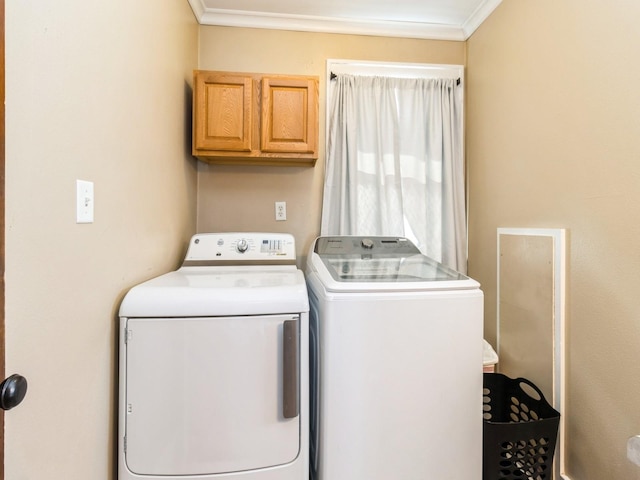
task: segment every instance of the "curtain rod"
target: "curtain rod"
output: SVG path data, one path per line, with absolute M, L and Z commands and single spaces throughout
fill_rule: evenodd
M 337 75 L 333 72 L 331 72 L 330 75 L 330 80 L 333 80 L 337 78 Z M 461 80 L 462 79 L 458 78 L 456 80 L 456 85 L 459 86 L 461 82 Z

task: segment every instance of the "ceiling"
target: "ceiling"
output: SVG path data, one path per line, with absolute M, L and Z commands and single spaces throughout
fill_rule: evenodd
M 463 41 L 467 39 L 503 0 L 188 0 L 200 24 L 257 28 L 383 36 Z

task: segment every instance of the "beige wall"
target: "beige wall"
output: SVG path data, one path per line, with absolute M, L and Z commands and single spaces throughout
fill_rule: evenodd
M 340 59 L 455 64 L 465 64 L 465 45 L 461 42 L 452 42 L 263 30 L 208 26 L 200 28 L 200 48 L 199 65 L 200 69 L 308 75 L 320 76 L 320 157 L 315 167 L 285 168 L 238 166 L 212 166 L 200 163 L 198 177 L 198 231 L 282 231 L 292 233 L 296 238 L 298 253 L 302 263 L 313 239 L 319 234 L 324 167 L 325 93 L 326 59 Z M 274 201 L 287 201 L 287 222 L 276 222 L 274 218 Z
M 103 480 L 116 478 L 113 470 L 116 404 L 116 315 L 120 300 L 129 286 L 176 267 L 195 228 L 196 163 L 189 154 L 190 94 L 191 71 L 197 65 L 197 25 L 187 2 L 168 0 L 112 0 L 101 2 L 78 0 L 45 1 L 6 1 L 6 304 L 7 372 L 26 375 L 30 389 L 23 404 L 6 415 L 6 479 Z M 88 225 L 75 224 L 75 179 L 91 180 L 95 186 L 95 223 Z
M 640 479 L 640 469 L 626 460 L 627 437 L 640 433 L 640 349 L 640 307 L 637 301 L 640 285 L 638 243 L 640 236 L 640 88 L 640 31 L 636 23 L 640 13 L 639 2 L 587 2 L 576 0 L 552 0 L 522 1 L 506 0 L 468 41 L 467 148 L 470 177 L 469 273 L 482 282 L 487 301 L 486 314 L 487 337 L 495 336 L 496 227 L 548 227 L 569 229 L 568 292 L 568 472 L 573 480 Z
M 7 2 L 7 272 L 7 371 L 24 373 L 31 385 L 25 404 L 6 415 L 6 479 L 113 479 L 116 311 L 123 295 L 131 285 L 176 266 L 193 231 L 251 230 L 288 231 L 295 235 L 302 256 L 319 230 L 324 162 L 325 62 L 327 58 L 436 63 L 467 64 L 467 149 L 470 179 L 470 273 L 481 281 L 486 294 L 487 338 L 495 337 L 496 227 L 563 227 L 569 229 L 569 472 L 574 480 L 640 478 L 639 469 L 625 460 L 625 440 L 640 431 L 637 347 L 640 343 L 639 309 L 634 301 L 640 282 L 637 244 L 640 212 L 640 92 L 637 88 L 640 35 L 636 26 L 640 3 L 607 3 L 542 0 L 531 2 L 506 0 L 467 43 L 211 27 L 197 27 L 187 3 L 159 0 L 94 2 L 61 0 L 53 7 L 34 2 Z M 319 75 L 321 156 L 314 168 L 208 166 L 190 158 L 188 133 L 191 69 L 205 69 Z M 75 225 L 75 179 L 95 181 L 97 221 L 90 225 Z M 273 201 L 287 200 L 289 221 L 274 222 Z

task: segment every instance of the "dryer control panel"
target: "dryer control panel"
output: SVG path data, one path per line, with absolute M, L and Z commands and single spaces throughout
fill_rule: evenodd
M 182 266 L 217 265 L 243 265 L 250 264 L 254 265 L 269 264 L 295 264 L 296 257 L 294 237 L 290 234 L 278 233 L 237 232 L 233 233 L 208 233 L 196 234 L 191 238 L 187 254 Z

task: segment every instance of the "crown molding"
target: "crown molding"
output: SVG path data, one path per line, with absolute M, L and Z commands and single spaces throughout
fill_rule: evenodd
M 206 11 L 206 8 L 202 0 L 188 0 L 189 3 L 195 16 L 197 21 L 201 24 L 202 24 L 201 19 L 204 15 Z
M 465 40 L 469 38 L 500 4 L 503 0 L 486 0 L 480 4 L 476 10 L 467 20 L 462 27 L 464 34 Z
M 462 25 L 450 25 L 430 23 L 390 21 L 380 21 L 331 17 L 296 15 L 206 8 L 203 0 L 188 0 L 198 21 L 201 25 L 209 25 L 312 32 L 380 36 L 426 39 L 460 41 L 465 41 L 503 0 L 485 0 L 468 20 Z

